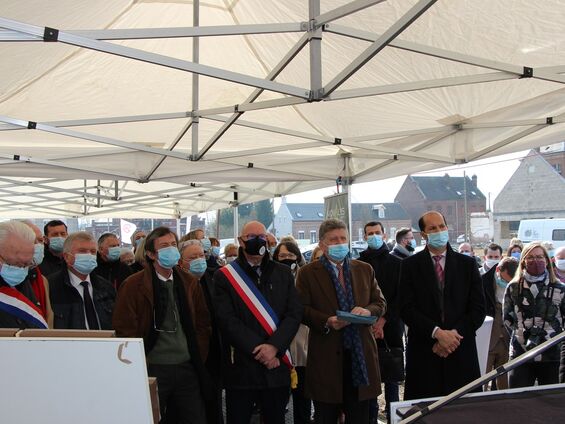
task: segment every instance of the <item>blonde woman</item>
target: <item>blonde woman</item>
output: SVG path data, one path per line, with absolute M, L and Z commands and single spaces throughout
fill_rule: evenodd
M 527 245 L 523 250 L 516 275 L 506 288 L 503 307 L 505 327 L 511 332 L 510 357 L 512 359 L 535 347 L 559 333 L 563 330 L 563 318 L 565 314 L 565 284 L 561 283 L 555 276 L 547 250 L 538 241 Z M 559 346 L 554 346 L 509 373 L 509 380 L 510 388 L 533 386 L 536 380 L 539 385 L 558 383 L 558 375 L 560 352 Z

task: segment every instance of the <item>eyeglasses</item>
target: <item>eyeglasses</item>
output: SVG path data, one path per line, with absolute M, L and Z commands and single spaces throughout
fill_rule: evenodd
M 542 255 L 538 255 L 536 256 L 529 256 L 525 258 L 525 261 L 529 262 L 536 261 L 540 260 L 539 261 L 547 259 Z

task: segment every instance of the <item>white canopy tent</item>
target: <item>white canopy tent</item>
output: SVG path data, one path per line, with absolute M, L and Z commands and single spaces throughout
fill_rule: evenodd
M 365 182 L 457 164 L 565 140 L 565 2 L 561 0 L 528 1 L 524 0 L 287 0 L 283 1 L 247 0 L 104 0 L 90 1 L 2 0 L 0 8 L 0 216 L 105 216 L 136 217 L 179 216 L 332 185 L 340 175 L 347 183 Z

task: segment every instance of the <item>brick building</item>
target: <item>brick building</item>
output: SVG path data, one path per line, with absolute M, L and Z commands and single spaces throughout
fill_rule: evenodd
M 308 244 L 318 242 L 318 230 L 321 223 L 324 219 L 324 203 L 287 203 L 283 200 L 274 218 L 273 231 L 278 238 L 289 234 L 298 240 L 308 240 Z M 396 230 L 402 227 L 410 227 L 411 223 L 409 216 L 400 204 L 393 203 L 352 203 L 351 208 L 352 219 L 351 241 L 362 240 L 364 224 L 370 221 L 378 221 L 382 222 L 388 235 L 393 237 Z
M 466 222 L 469 218 L 471 213 L 486 212 L 486 199 L 483 193 L 477 188 L 477 177 L 451 177 L 447 173 L 443 176 L 429 176 L 422 177 L 418 176 L 408 176 L 401 187 L 395 198 L 395 202 L 401 205 L 408 214 L 416 228 L 418 220 L 426 211 L 435 210 L 442 213 L 445 217 L 449 226 L 450 240 L 455 241 L 459 235 L 465 234 Z M 467 203 L 467 214 L 465 214 L 465 203 Z

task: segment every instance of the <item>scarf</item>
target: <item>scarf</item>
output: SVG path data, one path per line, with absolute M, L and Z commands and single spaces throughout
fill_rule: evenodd
M 343 328 L 343 340 L 344 348 L 351 351 L 352 363 L 352 382 L 355 387 L 364 386 L 369 384 L 368 374 L 364 355 L 362 342 L 358 325 L 351 324 Z M 320 261 L 328 272 L 335 289 L 340 310 L 349 312 L 354 308 L 355 304 L 352 290 L 349 258 L 345 258 L 343 264 L 343 271 L 346 290 L 344 291 L 335 272 L 334 267 L 324 255 L 320 259 Z

